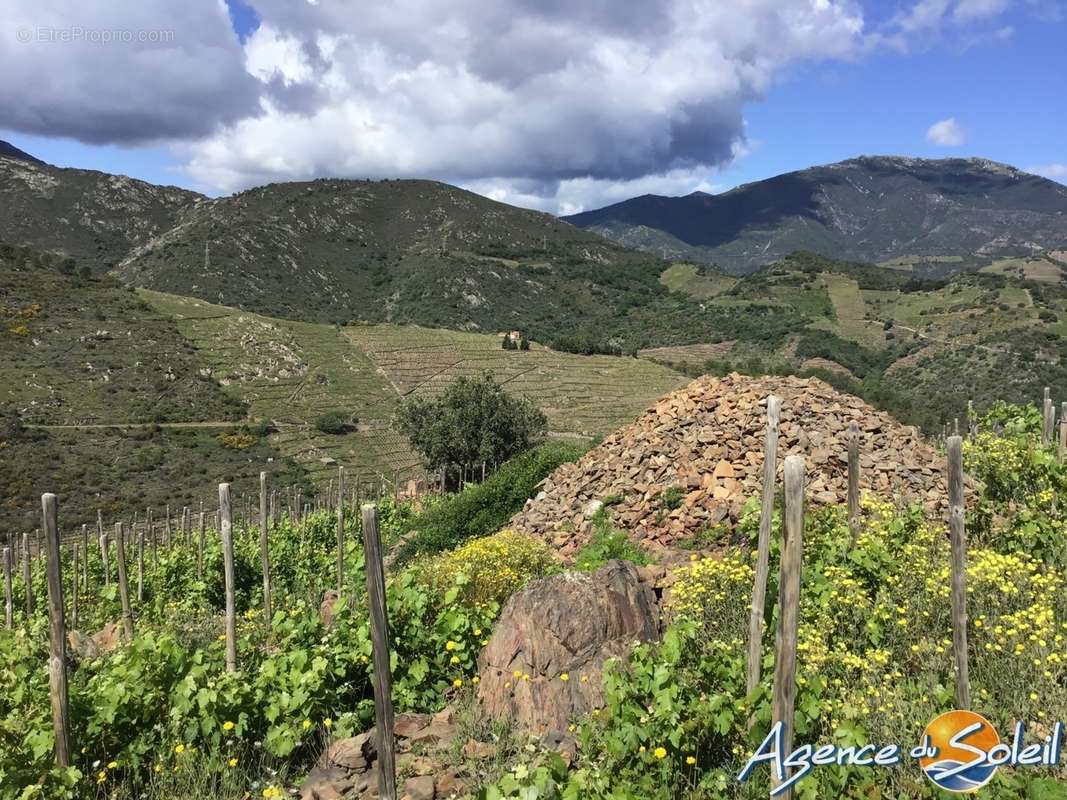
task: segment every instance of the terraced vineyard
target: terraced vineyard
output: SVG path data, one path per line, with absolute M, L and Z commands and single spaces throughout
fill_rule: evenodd
M 673 370 L 643 360 L 606 356 L 583 356 L 561 353 L 533 344 L 529 351 L 505 351 L 498 336 L 423 328 L 415 326 L 377 325 L 347 327 L 344 334 L 375 363 L 400 396 L 439 391 L 458 376 L 489 370 L 512 393 L 530 398 L 545 412 L 552 432 L 590 436 L 609 432 L 635 416 L 659 396 L 681 385 L 685 379 Z
M 171 316 L 182 333 L 199 348 L 201 358 L 228 393 L 248 403 L 251 418 L 270 422 L 275 428 L 269 439 L 279 452 L 298 461 L 316 478 L 326 479 L 336 463 L 343 463 L 363 480 L 402 479 L 422 474 L 421 462 L 404 439 L 389 428 L 391 416 L 404 395 L 438 391 L 458 376 L 489 370 L 513 393 L 529 397 L 545 411 L 552 433 L 588 436 L 607 433 L 632 418 L 662 394 L 682 384 L 685 379 L 673 370 L 642 360 L 605 356 L 582 356 L 556 352 L 533 344 L 531 351 L 503 351 L 499 336 L 395 325 L 359 325 L 344 327 L 271 318 L 194 299 L 143 290 L 140 295 L 157 310 Z M 331 410 L 342 410 L 359 420 L 354 429 L 342 434 L 324 434 L 313 425 L 317 417 Z
M 392 480 L 421 473 L 420 463 L 403 438 L 388 429 L 389 420 L 400 398 L 364 353 L 352 345 L 339 327 L 266 317 L 194 299 L 143 290 L 142 297 L 159 310 L 172 316 L 182 333 L 198 347 L 203 360 L 225 389 L 249 404 L 250 417 L 271 422 L 276 429 L 269 438 L 282 455 L 293 458 L 305 467 L 313 478 L 326 479 L 338 462 L 347 466 L 362 480 Z M 348 433 L 324 434 L 313 425 L 318 416 L 339 409 L 359 420 Z

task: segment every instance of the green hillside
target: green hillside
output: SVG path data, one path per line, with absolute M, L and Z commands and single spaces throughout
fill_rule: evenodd
M 588 357 L 552 351 L 535 344 L 530 351 L 504 351 L 499 336 L 389 324 L 338 326 L 268 317 L 184 297 L 144 290 L 140 293 L 155 309 L 172 317 L 184 335 L 195 342 L 205 366 L 231 396 L 248 404 L 250 416 L 269 423 L 274 431 L 269 438 L 280 453 L 302 464 L 314 476 L 325 478 L 333 474 L 334 462 L 345 464 L 354 476 L 370 481 L 423 474 L 420 459 L 390 426 L 392 414 L 402 398 L 414 393 L 436 392 L 456 377 L 488 370 L 512 393 L 529 397 L 546 413 L 552 434 L 587 436 L 605 434 L 632 418 L 660 396 L 686 380 L 675 371 L 639 359 L 604 356 Z M 314 425 L 319 416 L 338 409 L 356 421 L 346 433 L 324 433 Z
M 547 214 L 514 208 L 447 185 L 428 181 L 322 181 L 274 184 L 195 206 L 181 223 L 120 264 L 116 274 L 133 285 L 207 300 L 275 316 L 321 322 L 395 322 L 496 332 L 516 326 L 543 333 L 587 319 L 603 319 L 656 296 L 663 263 L 572 227 Z
M 890 410 L 903 420 L 937 432 L 942 424 L 965 414 L 968 398 L 982 409 L 997 400 L 1032 401 L 1048 385 L 1059 398 L 1067 394 L 1067 288 L 1041 280 L 1019 280 L 999 274 L 962 274 L 950 280 L 923 280 L 909 273 L 799 253 L 743 278 L 725 290 L 709 294 L 706 283 L 684 282 L 679 288 L 702 298 L 707 335 L 702 343 L 642 351 L 642 356 L 676 366 L 691 374 L 707 370 L 817 374 Z
M 3 357 L 0 361 L 0 409 L 16 412 L 25 424 L 129 423 L 238 420 L 246 416 L 243 404 L 225 395 L 215 381 L 201 373 L 199 355 L 169 318 L 152 310 L 131 291 L 111 278 L 88 278 L 62 273 L 62 264 L 30 249 L 0 244 L 0 340 L 3 344 Z
M 13 148 L 0 146 L 0 240 L 70 257 L 98 274 L 111 269 L 137 247 L 170 228 L 177 222 L 181 211 L 203 198 L 197 193 L 175 187 L 158 186 L 121 175 L 113 175 L 96 171 L 53 167 Z

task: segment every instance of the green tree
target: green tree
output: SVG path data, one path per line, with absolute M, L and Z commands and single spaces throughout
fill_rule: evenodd
M 434 397 L 415 396 L 404 403 L 394 419 L 395 428 L 408 438 L 413 448 L 423 456 L 428 467 L 435 470 L 479 463 L 501 463 L 515 455 L 527 450 L 544 436 L 546 429 L 546 417 L 530 400 L 510 395 L 495 381 L 491 373 L 485 372 L 476 377 L 461 377 L 452 382 L 442 393 Z

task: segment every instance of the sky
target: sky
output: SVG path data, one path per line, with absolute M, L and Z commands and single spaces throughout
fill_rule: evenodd
M 647 193 L 717 192 L 776 174 L 865 154 L 990 158 L 1067 183 L 1066 0 L 492 0 L 393 0 L 389 4 L 336 0 L 80 0 L 0 0 L 0 138 L 55 165 L 95 169 L 220 195 L 268 182 L 326 177 L 438 179 L 514 204 L 566 215 Z

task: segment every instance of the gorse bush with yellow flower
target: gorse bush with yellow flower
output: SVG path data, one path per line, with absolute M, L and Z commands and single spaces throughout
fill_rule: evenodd
M 545 576 L 559 569 L 559 562 L 545 543 L 532 537 L 508 529 L 492 535 L 474 539 L 453 550 L 415 562 L 425 585 L 443 597 L 455 585 L 460 586 L 459 596 L 468 601 L 502 603 L 532 580 Z

